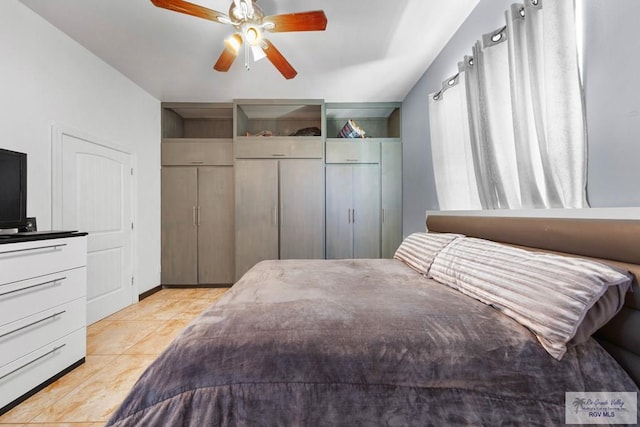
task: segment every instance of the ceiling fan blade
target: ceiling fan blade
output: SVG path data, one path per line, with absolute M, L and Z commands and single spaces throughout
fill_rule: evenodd
M 233 51 L 227 47 L 225 48 L 219 57 L 213 68 L 217 71 L 222 72 L 227 72 L 230 68 L 237 56 L 237 53 Z
M 286 79 L 290 79 L 294 78 L 297 74 L 297 72 L 291 65 L 269 40 L 264 39 L 264 44 L 263 49 L 266 55 L 269 60 L 281 73 Z
M 275 32 L 313 31 L 325 31 L 327 24 L 327 18 L 322 10 L 294 13 L 268 16 L 263 18 L 263 22 L 273 24 L 273 28 L 267 27 L 268 31 Z
M 197 17 L 225 24 L 230 24 L 231 22 L 230 18 L 226 15 L 220 12 L 195 4 L 182 0 L 150 0 L 155 6 Z

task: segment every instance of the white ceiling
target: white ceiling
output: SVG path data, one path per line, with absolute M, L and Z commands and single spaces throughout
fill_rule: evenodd
M 227 74 L 211 69 L 223 47 L 223 39 L 234 32 L 232 27 L 155 7 L 149 0 L 20 0 L 27 6 L 161 101 L 200 102 L 225 102 L 245 98 L 291 98 L 324 99 L 328 102 L 367 102 L 402 101 L 479 0 L 307 0 L 303 2 L 292 0 L 258 0 L 265 15 L 269 15 L 323 9 L 328 19 L 327 29 L 323 32 L 272 33 L 267 36 L 299 73 L 296 78 L 286 81 L 267 59 L 252 64 L 250 72 L 245 69 L 242 52 Z M 227 14 L 231 0 L 190 0 L 209 8 Z

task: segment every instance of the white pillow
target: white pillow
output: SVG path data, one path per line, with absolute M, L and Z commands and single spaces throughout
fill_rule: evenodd
M 463 235 L 447 233 L 437 233 L 417 232 L 408 236 L 401 244 L 394 255 L 394 258 L 402 261 L 413 269 L 424 275 L 426 275 L 436 255 L 443 249 L 448 243 Z
M 567 346 L 574 337 L 587 313 L 611 287 L 619 287 L 616 292 L 607 294 L 624 296 L 631 284 L 631 275 L 595 261 L 552 254 L 533 252 L 482 239 L 464 237 L 455 240 L 438 253 L 429 271 L 430 277 L 476 299 L 493 306 L 532 331 L 549 354 L 560 361 L 567 350 Z M 598 314 L 599 321 L 605 323 L 613 317 L 622 306 L 622 300 L 615 304 L 607 303 L 602 306 L 610 312 Z M 592 333 L 602 325 L 588 325 Z M 589 339 L 583 336 L 579 340 Z

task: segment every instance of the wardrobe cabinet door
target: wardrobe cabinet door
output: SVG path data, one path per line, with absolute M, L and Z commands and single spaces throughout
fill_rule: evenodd
M 353 201 L 352 197 L 353 189 L 353 185 L 352 166 L 344 165 L 326 165 L 326 255 L 327 259 L 344 259 L 353 257 L 353 230 L 352 223 Z
M 161 265 L 161 283 L 165 285 L 192 285 L 198 283 L 197 270 L 197 206 L 198 202 L 197 185 L 197 169 L 186 167 L 172 167 L 161 169 L 161 242 L 162 246 Z
M 263 260 L 279 258 L 278 237 L 278 160 L 237 160 L 234 167 L 235 175 L 235 208 L 236 228 L 235 232 L 236 252 L 236 281 L 256 263 Z
M 279 160 L 280 198 L 279 218 L 280 222 L 280 259 L 324 259 L 324 195 L 323 164 L 321 159 L 308 159 L 295 160 Z
M 353 258 L 380 258 L 380 169 L 379 165 L 372 165 L 353 165 L 353 212 L 352 216 L 353 234 Z
M 398 141 L 393 142 L 383 142 L 381 145 L 381 185 L 382 225 L 381 252 L 382 258 L 392 258 L 396 251 L 402 241 L 402 144 Z
M 230 284 L 234 282 L 235 272 L 234 257 L 235 253 L 234 208 L 234 177 L 233 166 L 219 166 L 215 167 L 198 167 L 198 190 L 199 208 L 197 214 L 198 226 L 198 284 Z

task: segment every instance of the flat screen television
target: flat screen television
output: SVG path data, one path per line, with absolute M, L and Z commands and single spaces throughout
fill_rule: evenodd
M 5 229 L 20 228 L 24 227 L 27 221 L 27 154 L 1 149 L 0 150 L 0 229 Z

